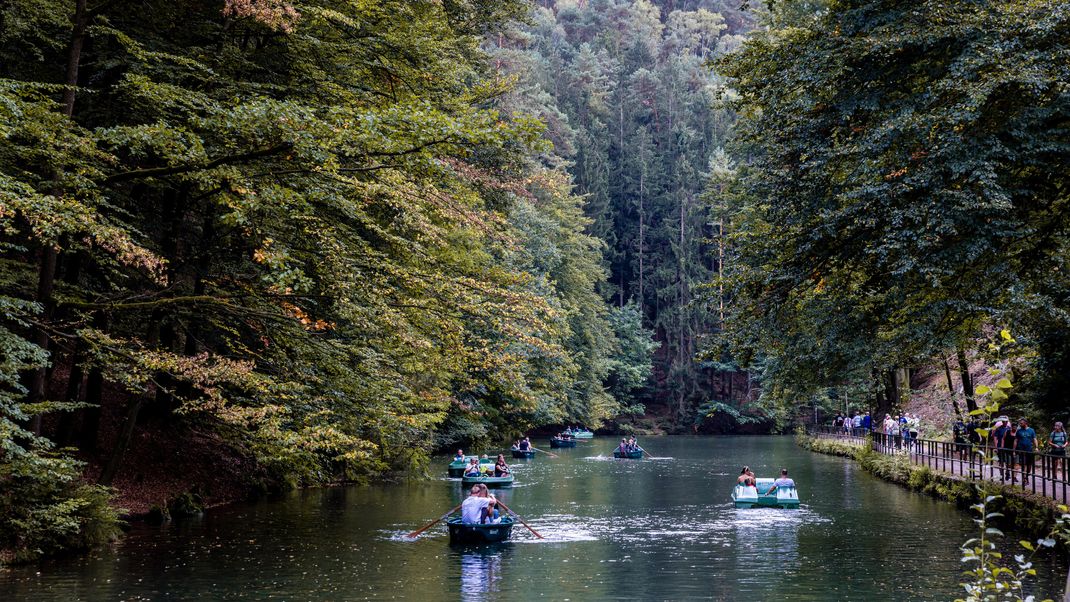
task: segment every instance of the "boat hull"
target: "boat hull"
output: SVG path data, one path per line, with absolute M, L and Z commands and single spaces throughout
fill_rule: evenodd
M 511 452 L 513 458 L 526 459 L 530 459 L 535 457 L 536 452 L 533 450 L 526 450 L 512 449 Z
M 514 479 L 512 474 L 500 477 L 486 476 L 475 477 L 462 476 L 462 485 L 469 486 L 480 483 L 484 484 L 489 488 L 507 488 L 512 487 Z
M 503 518 L 501 524 L 464 524 L 460 518 L 452 518 L 447 523 L 451 544 L 486 544 L 503 542 L 509 540 L 514 521 L 508 518 Z
M 576 447 L 576 439 L 565 439 L 551 438 L 550 443 L 550 448 L 569 448 Z
M 594 439 L 594 433 L 590 431 L 574 431 L 570 433 L 574 438 L 579 439 Z
M 619 450 L 615 450 L 613 453 L 614 458 L 631 459 L 641 459 L 643 456 L 643 450 L 638 450 L 626 452 L 620 452 Z
M 770 494 L 769 490 L 772 485 L 772 479 L 759 479 L 757 486 L 745 487 L 739 484 L 734 488 L 731 497 L 736 508 L 769 508 L 796 509 L 801 506 L 796 487 L 779 487 Z

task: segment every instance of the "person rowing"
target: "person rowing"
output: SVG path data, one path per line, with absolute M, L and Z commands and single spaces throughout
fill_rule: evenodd
M 467 524 L 481 524 L 486 523 L 493 514 L 496 509 L 497 501 L 495 497 L 489 493 L 487 486 L 481 483 L 473 485 L 470 491 L 470 496 L 464 500 L 461 507 L 462 521 Z
M 525 436 L 522 440 L 519 441 L 517 446 L 520 451 L 527 451 L 531 448 L 531 444 L 529 438 Z

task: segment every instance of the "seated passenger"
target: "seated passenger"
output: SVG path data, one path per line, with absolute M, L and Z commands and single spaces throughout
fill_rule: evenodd
M 752 487 L 756 485 L 756 482 L 753 474 L 747 466 L 744 466 L 741 473 L 737 479 L 737 484 L 747 487 L 749 486 Z
M 771 488 L 768 490 L 767 495 L 771 494 L 779 487 L 795 487 L 794 481 L 788 477 L 788 472 L 786 469 L 782 469 L 779 478 L 775 480 Z
M 519 441 L 518 448 L 522 451 L 527 451 L 531 448 L 530 440 L 526 437 Z
M 504 476 L 509 474 L 509 469 L 502 454 L 499 454 L 494 467 L 494 476 L 499 477 Z
M 453 459 L 453 462 L 462 462 L 464 461 L 464 457 L 463 450 L 459 449 L 458 449 Z
M 486 522 L 489 511 L 496 510 L 496 498 L 489 494 L 486 484 L 479 484 L 473 485 L 470 492 L 470 496 L 463 501 L 461 510 L 462 516 L 462 522 L 469 524 L 480 524 Z
M 469 463 L 464 472 L 464 476 L 472 477 L 476 477 L 481 476 L 481 468 L 479 463 L 476 458 L 471 458 Z
M 623 438 L 622 439 L 619 446 L 618 447 L 618 451 L 622 454 L 627 453 L 628 449 L 627 440 Z

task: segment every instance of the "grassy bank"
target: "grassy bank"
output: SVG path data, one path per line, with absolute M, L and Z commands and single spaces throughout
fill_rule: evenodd
M 989 482 L 979 491 L 975 483 L 912 464 L 906 456 L 880 454 L 867 446 L 858 446 L 843 441 L 813 437 L 803 434 L 796 434 L 796 442 L 799 446 L 814 452 L 851 458 L 857 461 L 864 470 L 877 477 L 955 504 L 965 509 L 980 501 L 982 495 L 998 495 L 1003 497 L 992 504 L 998 504 L 999 508 L 989 510 L 1004 514 L 1003 521 L 1033 536 L 1045 536 L 1051 532 L 1059 515 L 1055 501 L 1009 486 Z

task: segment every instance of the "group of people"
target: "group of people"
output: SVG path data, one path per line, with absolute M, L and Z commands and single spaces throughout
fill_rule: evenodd
M 532 449 L 532 446 L 529 438 L 527 437 L 522 438 L 522 439 L 515 441 L 512 447 L 520 451 L 528 451 Z
M 1001 415 L 994 422 L 990 431 L 991 446 L 995 449 L 1001 481 L 1010 481 L 1016 484 L 1018 473 L 1022 476 L 1022 486 L 1028 485 L 1030 479 L 1035 477 L 1036 454 L 1039 446 L 1039 437 L 1026 418 L 1020 418 L 1015 424 L 1007 415 Z M 1068 441 L 1068 437 L 1062 422 L 1055 422 L 1053 428 L 1046 441 L 1048 455 L 1065 457 Z M 960 426 L 961 420 L 955 426 L 956 435 L 962 429 L 974 435 L 967 435 L 967 448 L 969 443 L 978 444 L 980 440 L 976 425 L 971 429 L 969 424 Z
M 472 457 L 467 465 L 463 474 L 467 477 L 489 476 L 492 472 L 494 477 L 501 477 L 510 474 L 510 470 L 506 462 L 503 454 L 499 454 L 492 469 L 487 467 L 487 463 L 482 463 L 479 458 Z M 455 461 L 464 461 L 463 450 L 458 450 L 457 454 L 454 458 Z M 486 454 L 481 457 L 486 460 Z
M 833 426 L 838 429 L 842 429 L 844 433 L 851 435 L 861 435 L 872 429 L 872 419 L 868 411 L 863 414 L 857 412 L 851 415 L 838 414 L 833 422 Z
M 641 449 L 637 442 L 636 438 L 634 437 L 622 438 L 617 450 L 617 451 L 623 454 L 640 450 Z
M 779 478 L 775 480 L 772 486 L 764 495 L 770 495 L 779 487 L 795 487 L 795 483 L 788 475 L 787 469 L 782 469 Z M 737 480 L 737 485 L 742 485 L 745 487 L 756 487 L 756 479 L 754 473 L 748 466 L 744 466 Z

